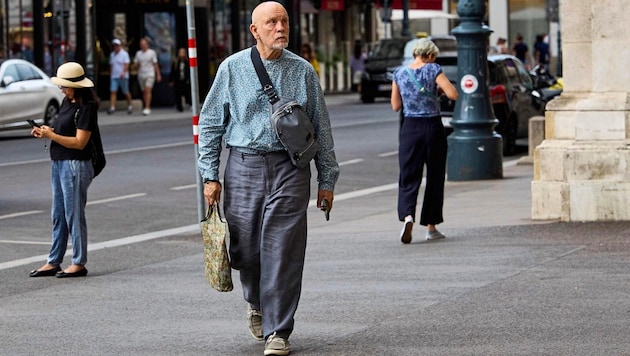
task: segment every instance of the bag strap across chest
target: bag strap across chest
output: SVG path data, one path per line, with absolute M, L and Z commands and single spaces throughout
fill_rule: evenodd
M 264 67 L 259 53 L 255 45 L 251 48 L 251 58 L 253 62 L 256 71 L 259 79 L 263 88 L 263 90 L 269 101 L 273 105 L 281 99 L 278 96 Z

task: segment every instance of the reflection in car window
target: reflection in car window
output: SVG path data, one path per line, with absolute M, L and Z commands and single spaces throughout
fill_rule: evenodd
M 402 58 L 404 49 L 400 42 L 396 41 L 382 41 L 374 48 L 373 55 L 374 58 Z
M 16 82 L 20 80 L 20 78 L 17 69 L 15 65 L 8 65 L 5 70 L 3 77 L 10 76 L 12 77 L 14 82 Z
M 493 86 L 497 84 L 498 82 L 498 78 L 500 75 L 497 71 L 496 67 L 494 63 L 489 61 L 488 64 L 489 84 L 489 86 Z
M 28 66 L 21 64 L 17 64 L 17 69 L 20 75 L 20 80 L 32 80 L 41 79 L 40 75 L 31 68 Z
M 512 60 L 508 59 L 507 58 L 504 62 L 503 60 L 503 65 L 505 72 L 507 76 L 507 80 L 506 82 L 508 85 L 510 91 L 512 89 L 514 85 L 516 85 L 520 83 L 520 79 L 518 75 L 518 71 L 515 64 Z
M 527 88 L 528 89 L 532 90 L 533 88 L 533 84 L 531 78 L 529 74 L 521 63 L 518 63 L 517 66 L 518 73 L 520 77 L 521 84 Z

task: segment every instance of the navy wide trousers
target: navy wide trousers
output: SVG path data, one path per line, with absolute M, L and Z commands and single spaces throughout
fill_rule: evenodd
M 415 222 L 417 199 L 423 176 L 423 168 L 426 164 L 427 170 L 425 191 L 420 218 L 420 225 L 437 224 L 443 222 L 443 207 L 446 166 L 447 146 L 446 134 L 440 117 L 424 118 L 411 118 L 407 117 L 403 121 L 400 132 L 399 145 L 399 169 L 398 210 L 399 220 L 403 221 L 405 216 L 411 215 Z

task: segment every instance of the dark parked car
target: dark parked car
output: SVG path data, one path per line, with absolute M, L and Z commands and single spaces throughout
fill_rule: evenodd
M 494 130 L 503 137 L 503 155 L 514 155 L 517 138 L 528 137 L 528 122 L 531 117 L 544 114 L 546 102 L 552 97 L 543 92 L 545 89 L 534 86 L 536 81 L 516 57 L 509 55 L 493 55 L 488 57 L 489 77 L 489 96 L 495 116 L 499 123 Z M 457 56 L 439 56 L 435 62 L 441 65 L 443 72 L 457 88 Z M 448 132 L 453 131 L 450 124 L 453 114 L 455 103 L 442 95 L 441 100 L 441 110 L 444 124 Z
M 380 97 L 389 98 L 391 95 L 393 72 L 402 65 L 408 65 L 413 59 L 413 49 L 417 41 L 425 35 L 414 39 L 403 38 L 381 39 L 367 57 L 365 70 L 362 77 L 361 92 L 361 99 L 363 103 L 373 103 L 376 97 Z M 440 55 L 445 54 L 456 55 L 457 49 L 456 37 L 449 35 L 433 35 L 427 37 L 435 43 L 440 50 Z
M 394 38 L 390 39 L 383 39 L 378 42 L 368 56 L 366 60 L 365 70 L 362 76 L 361 87 L 361 100 L 365 103 L 373 103 L 376 97 L 390 97 L 391 93 L 393 76 L 392 75 L 394 69 L 402 64 L 404 53 L 404 48 L 409 39 L 407 38 Z

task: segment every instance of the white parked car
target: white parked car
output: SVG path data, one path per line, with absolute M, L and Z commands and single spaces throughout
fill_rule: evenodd
M 63 99 L 64 95 L 58 87 L 51 82 L 49 77 L 41 70 L 30 62 L 20 59 L 0 59 L 0 129 L 28 127 L 27 119 L 32 119 L 39 123 L 50 124 L 57 116 L 59 107 Z

